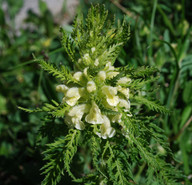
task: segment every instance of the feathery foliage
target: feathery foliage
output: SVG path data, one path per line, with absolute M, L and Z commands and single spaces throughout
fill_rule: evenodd
M 55 142 L 48 145 L 48 149 L 44 152 L 45 156 L 45 160 L 47 160 L 48 161 L 46 165 L 42 168 L 43 172 L 43 174 L 46 174 L 46 176 L 42 184 L 45 185 L 55 185 L 60 181 L 61 177 L 64 173 L 64 170 L 66 170 L 71 177 L 74 178 L 75 178 L 71 172 L 70 169 L 70 163 L 71 163 L 74 156 L 77 151 L 77 146 L 79 145 L 80 135 L 80 131 L 76 130 L 69 130 L 69 131 L 68 135 L 64 138 L 61 138 L 55 141 Z

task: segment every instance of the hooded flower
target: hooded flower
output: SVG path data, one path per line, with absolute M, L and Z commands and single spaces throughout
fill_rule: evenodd
M 79 130 L 83 130 L 85 127 L 84 123 L 81 120 L 84 114 L 88 112 L 88 107 L 90 106 L 86 104 L 82 104 L 80 105 L 74 106 L 68 113 L 65 120 L 67 121 L 68 125 L 73 126 L 77 129 Z
M 99 108 L 95 102 L 92 102 L 92 106 L 90 110 L 88 115 L 85 117 L 85 121 L 92 124 L 99 124 L 103 123 L 103 120 L 101 112 Z
M 73 79 L 77 79 L 75 80 L 80 81 L 82 79 L 83 73 L 79 71 L 75 73 L 74 73 L 73 77 L 75 78 Z
M 131 79 L 126 77 L 124 77 L 120 78 L 117 82 L 117 84 L 126 84 L 131 82 Z
M 119 105 L 118 103 L 119 107 L 120 107 L 124 108 L 124 112 L 128 112 L 130 108 L 130 101 L 128 101 L 124 99 L 119 99 Z
M 122 114 L 120 113 L 112 117 L 111 121 L 114 123 L 116 123 L 114 122 L 120 123 L 121 121 Z
M 101 130 L 100 134 L 99 132 L 95 133 L 100 137 L 104 139 L 110 138 L 114 136 L 115 134 L 115 129 L 111 127 L 109 118 L 107 116 L 103 115 L 103 121 L 104 121 L 102 125 L 100 127 L 100 132 Z
M 112 106 L 116 106 L 119 102 L 119 98 L 120 97 L 116 96 L 117 92 L 117 88 L 116 87 L 108 86 L 103 86 L 102 89 L 103 94 L 105 94 L 107 98 L 108 99 L 106 99 L 109 105 Z
M 96 85 L 94 81 L 89 81 L 87 84 L 87 91 L 90 93 L 96 90 Z
M 100 71 L 98 74 L 99 79 L 103 81 L 106 79 L 106 72 L 104 71 Z
M 65 85 L 57 85 L 56 88 L 57 91 L 60 92 L 66 93 L 69 88 Z
M 119 92 L 121 92 L 128 100 L 129 96 L 129 88 L 124 88 L 119 85 L 117 88 Z
M 108 62 L 105 67 L 105 69 L 107 73 L 107 78 L 112 78 L 119 74 L 119 72 L 115 71 L 115 67 L 113 66 L 112 66 L 111 62 Z
M 67 90 L 69 91 L 66 92 L 66 96 L 64 97 L 63 101 L 66 101 L 67 104 L 71 106 L 74 106 L 76 103 L 80 98 L 81 97 L 80 92 L 80 88 L 74 87 L 71 88 Z

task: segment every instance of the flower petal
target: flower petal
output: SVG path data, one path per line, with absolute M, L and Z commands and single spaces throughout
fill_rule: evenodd
M 119 102 L 119 97 L 118 96 L 115 96 L 111 97 L 107 97 L 107 101 L 110 106 L 116 106 Z
M 107 116 L 103 115 L 103 118 L 104 122 L 100 127 L 101 133 L 97 132 L 96 134 L 100 137 L 104 138 L 102 139 L 107 139 L 108 137 L 110 138 L 114 136 L 116 131 L 115 130 L 115 129 L 111 127 L 109 118 Z
M 117 84 L 128 84 L 126 83 L 130 84 L 131 80 L 132 79 L 125 77 L 120 78 L 117 82 Z
M 85 117 L 85 121 L 92 124 L 99 124 L 103 123 L 103 120 L 100 109 L 99 108 L 95 102 L 94 103 L 93 101 L 92 106 L 88 115 Z
M 78 100 L 81 96 L 80 95 L 79 88 L 75 87 L 74 87 L 72 88 L 71 88 L 67 91 L 66 96 L 63 100 L 64 102 L 65 100 L 67 104 L 71 106 L 74 106 Z
M 103 94 L 105 94 L 107 98 L 107 101 L 110 106 L 116 106 L 119 102 L 119 97 L 114 95 L 118 94 L 117 93 L 117 89 L 116 87 L 108 86 L 103 86 L 102 89 Z
M 73 74 L 74 79 L 77 79 L 75 80 L 80 81 L 82 79 L 83 73 L 79 71 Z
M 69 111 L 68 115 L 72 117 L 78 117 L 80 120 L 84 114 L 88 112 L 89 108 L 88 109 L 89 105 L 87 104 L 83 104 L 75 106 Z
M 94 81 L 89 81 L 87 84 L 87 91 L 90 93 L 96 90 L 96 85 Z
M 125 108 L 124 112 L 125 110 L 125 112 L 129 111 L 130 107 L 130 101 L 128 101 L 124 99 L 119 99 L 119 106 Z
M 104 71 L 100 71 L 98 74 L 99 79 L 103 81 L 106 79 L 106 72 Z
M 56 87 L 56 91 L 66 93 L 69 88 L 65 85 L 57 85 Z
M 125 94 L 125 96 L 128 100 L 129 96 L 129 88 L 124 88 L 120 86 L 117 87 L 117 88 L 119 92 L 121 92 L 124 96 Z

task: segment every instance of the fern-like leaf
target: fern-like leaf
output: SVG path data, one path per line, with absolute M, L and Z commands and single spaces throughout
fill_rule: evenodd
M 61 177 L 61 175 L 64 175 L 64 170 L 66 170 L 71 177 L 75 179 L 75 178 L 71 171 L 70 170 L 70 164 L 74 156 L 77 151 L 77 147 L 79 143 L 80 135 L 80 131 L 71 129 L 68 134 L 65 138 L 61 138 L 56 141 L 55 142 L 48 145 L 49 148 L 44 152 L 45 156 L 45 160 L 49 161 L 48 162 L 41 170 L 43 170 L 43 174 L 47 175 L 46 176 L 42 183 L 44 185 L 55 185 L 60 181 Z
M 103 151 L 102 158 L 107 154 L 107 158 L 108 157 L 106 161 L 108 168 L 108 174 L 110 178 L 110 181 L 113 182 L 114 185 L 121 185 L 130 184 L 130 181 L 132 181 L 132 174 L 130 169 L 130 165 L 127 163 L 127 159 L 128 160 L 126 155 L 118 149 L 114 149 L 114 147 L 107 141 Z
M 39 63 L 42 68 L 46 71 L 47 71 L 54 76 L 62 81 L 63 81 L 67 80 L 68 82 L 68 83 L 72 81 L 72 82 L 77 83 L 73 78 L 73 77 L 70 72 L 66 67 L 62 66 L 61 70 L 60 70 L 53 66 L 53 64 L 48 63 L 42 59 L 35 59 L 35 61 Z
M 133 99 L 137 102 L 145 105 L 151 110 L 155 111 L 159 112 L 158 111 L 162 113 L 168 113 L 169 111 L 167 108 L 158 104 L 153 101 L 151 101 L 141 96 L 134 96 Z

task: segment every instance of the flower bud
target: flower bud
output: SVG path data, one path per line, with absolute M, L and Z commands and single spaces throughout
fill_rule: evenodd
M 98 74 L 99 79 L 103 81 L 106 79 L 106 72 L 104 71 L 100 71 Z
M 80 81 L 82 79 L 83 73 L 79 71 L 79 72 L 74 73 L 73 77 L 75 78 L 73 79 L 77 79 L 75 80 Z
M 125 77 L 120 78 L 117 82 L 117 84 L 128 84 L 126 83 L 130 84 L 131 80 L 132 79 Z
M 103 94 L 105 94 L 107 98 L 107 101 L 110 106 L 116 106 L 119 102 L 119 97 L 114 95 L 118 94 L 117 93 L 117 89 L 116 87 L 108 86 L 103 86 L 102 89 Z
M 66 93 L 66 92 L 69 88 L 65 85 L 57 85 L 56 87 L 56 91 Z

